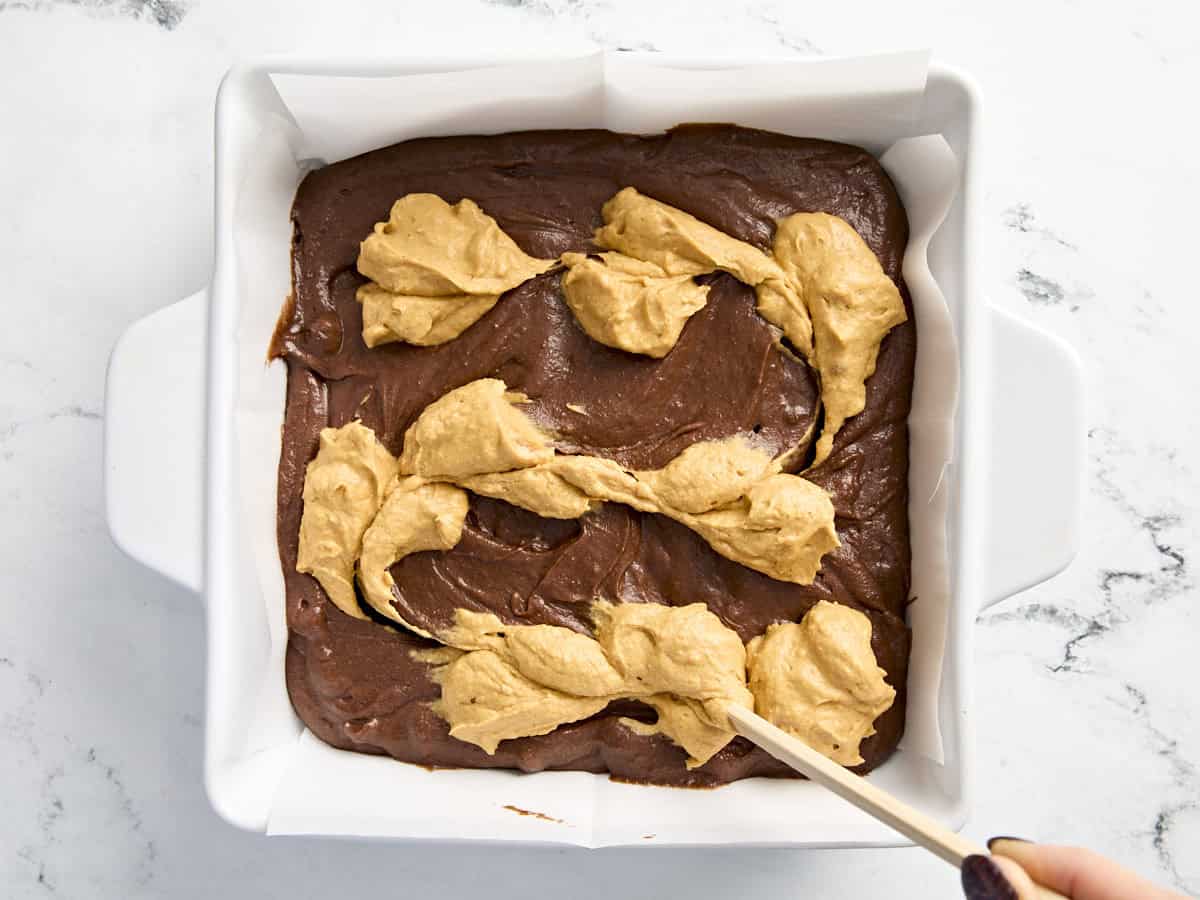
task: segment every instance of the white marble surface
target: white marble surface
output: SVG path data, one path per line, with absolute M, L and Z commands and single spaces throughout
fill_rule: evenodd
M 406 52 L 448 46 L 568 44 L 707 52 L 836 53 L 923 46 L 975 73 L 987 93 L 985 275 L 991 299 L 1068 337 L 1087 360 L 1090 459 L 1084 552 L 1068 573 L 983 615 L 977 639 L 978 786 L 971 836 L 1008 833 L 1089 844 L 1179 888 L 1200 892 L 1200 715 L 1195 662 L 1200 630 L 1200 435 L 1195 238 L 1200 182 L 1195 87 L 1200 81 L 1200 16 L 1194 3 L 1033 0 L 971 5 L 935 0 L 863 5 L 680 0 L 655 6 L 619 0 L 441 0 L 436 4 L 199 0 L 0 0 L 0 254 L 6 326 L 0 334 L 0 752 L 0 894 L 6 897 L 356 896 L 377 889 L 392 895 L 599 896 L 618 875 L 627 896 L 958 897 L 954 873 L 921 851 L 699 852 L 472 851 L 261 838 L 234 832 L 211 813 L 200 785 L 204 637 L 199 599 L 123 558 L 108 539 L 103 518 L 100 447 L 104 365 L 111 346 L 126 324 L 206 283 L 211 257 L 212 103 L 219 76 L 236 57 L 271 50 Z

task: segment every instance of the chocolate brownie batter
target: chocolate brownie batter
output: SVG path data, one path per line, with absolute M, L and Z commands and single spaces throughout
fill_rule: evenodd
M 428 708 L 440 691 L 410 651 L 430 642 L 339 612 L 312 577 L 295 571 L 304 475 L 322 429 L 359 417 L 397 455 L 407 427 L 432 400 L 477 378 L 495 377 L 532 398 L 535 417 L 553 429 L 560 452 L 596 454 L 637 469 L 659 468 L 692 443 L 752 431 L 775 453 L 798 447 L 810 457 L 820 407 L 814 375 L 755 311 L 754 291 L 725 274 L 711 275 L 708 304 L 687 323 L 676 347 L 661 361 L 601 346 L 583 332 L 562 299 L 559 271 L 523 283 L 455 341 L 425 349 L 397 343 L 366 349 L 355 289 L 366 280 L 354 268 L 360 242 L 400 196 L 418 191 L 477 202 L 526 252 L 541 259 L 589 249 L 603 203 L 626 186 L 684 210 L 729 234 L 768 250 L 776 220 L 796 212 L 822 211 L 843 217 L 857 230 L 898 285 L 908 225 L 894 187 L 873 156 L 855 147 L 726 126 L 702 126 L 646 138 L 591 130 L 412 140 L 310 172 L 298 190 L 293 209 L 293 297 L 281 320 L 271 351 L 288 363 L 288 396 L 278 488 L 278 540 L 287 590 L 287 683 L 296 712 L 319 737 L 336 746 L 426 765 L 584 770 L 655 783 L 708 786 L 754 775 L 788 775 L 791 771 L 739 737 L 698 770 L 685 769 L 685 752 L 662 736 L 640 736 L 618 722 L 618 716 L 653 717 L 651 710 L 629 700 L 544 736 L 504 741 L 494 755 L 449 737 L 447 724 Z M 863 412 L 840 429 L 830 458 L 804 475 L 832 494 L 842 546 L 825 557 L 816 581 L 809 587 L 780 582 L 719 556 L 698 535 L 670 520 L 612 503 L 578 521 L 548 520 L 495 500 L 474 497 L 461 542 L 448 552 L 414 554 L 393 566 L 398 607 L 417 612 L 421 621 L 450 623 L 455 607 L 492 612 L 508 623 L 561 625 L 586 632 L 591 601 L 683 603 L 703 602 L 746 641 L 775 621 L 798 619 L 821 598 L 862 610 L 873 622 L 873 650 L 899 696 L 860 748 L 868 771 L 892 753 L 903 731 L 909 635 L 903 616 L 908 596 L 907 435 L 915 346 L 910 304 L 908 320 L 885 337 Z

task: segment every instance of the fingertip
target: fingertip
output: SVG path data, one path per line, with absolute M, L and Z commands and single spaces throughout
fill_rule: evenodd
M 987 841 L 987 848 L 991 854 L 1005 856 L 1024 864 L 1030 859 L 1031 854 L 1035 854 L 1038 845 L 1023 839 L 1004 836 L 997 836 Z

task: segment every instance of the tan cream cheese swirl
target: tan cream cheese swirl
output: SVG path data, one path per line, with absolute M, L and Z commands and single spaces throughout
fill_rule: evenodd
M 583 330 L 596 341 L 628 352 L 662 358 L 675 346 L 689 318 L 705 306 L 709 287 L 696 284 L 690 274 L 672 275 L 653 263 L 619 253 L 603 253 L 593 257 L 577 253 L 566 253 L 561 257 L 566 269 L 562 284 L 565 299 Z
M 772 257 L 750 244 L 732 237 L 683 211 L 642 194 L 632 187 L 626 187 L 602 206 L 603 226 L 595 232 L 594 240 L 600 246 L 652 264 L 671 276 L 693 276 L 725 271 L 740 281 L 757 289 L 759 313 L 781 329 L 803 356 L 812 357 L 812 325 L 797 284 L 788 278 Z
M 494 306 L 502 294 L 556 265 L 555 260 L 540 260 L 526 255 L 495 221 L 468 198 L 451 205 L 435 194 L 416 193 L 403 196 L 392 205 L 388 221 L 378 223 L 359 248 L 358 270 L 372 281 L 358 290 L 357 297 L 363 308 L 363 340 L 369 348 L 397 340 L 418 345 L 436 345 L 456 338 Z
M 817 444 L 814 465 L 829 457 L 833 439 L 846 420 L 865 409 L 866 381 L 874 373 L 880 345 L 887 332 L 907 319 L 903 300 L 895 283 L 885 274 L 877 258 L 855 230 L 842 218 L 822 213 L 792 215 L 779 223 L 774 238 L 773 253 L 793 284 L 802 285 L 804 302 L 810 313 L 814 331 L 813 359 L 821 381 L 821 397 L 825 412 L 824 427 Z
M 415 552 L 452 549 L 460 540 L 469 505 L 467 494 L 453 485 L 427 482 L 411 477 L 396 481 L 374 519 L 363 535 L 361 555 L 358 564 L 358 575 L 364 598 L 372 608 L 384 616 L 426 637 L 433 637 L 429 633 L 402 619 L 390 602 L 394 585 L 390 567 L 404 557 Z
M 755 712 L 840 764 L 850 766 L 863 762 L 859 750 L 862 739 L 874 733 L 873 722 L 894 703 L 896 692 L 885 680 L 886 672 L 879 667 L 871 647 L 872 624 L 864 614 L 842 605 L 820 600 L 799 622 L 777 623 L 747 645 L 750 687 L 755 697 Z
M 548 733 L 558 726 L 595 715 L 615 699 L 639 698 L 660 712 L 656 725 L 621 720 L 642 733 L 661 731 L 689 753 L 688 767 L 702 765 L 734 736 L 722 709 L 731 702 L 751 709 L 754 700 L 745 684 L 745 648 L 738 637 L 701 603 L 676 608 L 654 604 L 597 604 L 593 606 L 595 638 L 556 625 L 511 626 L 492 615 L 457 610 L 455 626 L 437 637 L 462 653 L 425 653 L 425 658 L 440 666 L 435 675 L 443 692 L 433 709 L 449 721 L 451 736 L 478 745 L 490 754 L 502 740 Z
M 321 431 L 318 453 L 308 465 L 303 490 L 304 507 L 300 526 L 297 565 L 298 571 L 314 575 L 337 607 L 347 614 L 359 618 L 367 618 L 359 609 L 353 582 L 354 563 L 361 553 L 363 536 L 396 479 L 397 461 L 377 439 L 373 431 L 357 421 L 338 428 L 326 428 Z
M 737 437 L 692 445 L 661 470 L 630 472 L 607 458 L 556 455 L 551 439 L 517 408 L 524 396 L 510 392 L 498 379 L 481 379 L 450 392 L 425 409 L 407 432 L 400 467 L 405 474 L 452 482 L 475 493 L 501 499 L 546 517 L 576 518 L 603 502 L 619 502 L 641 511 L 666 515 L 695 531 L 723 556 L 779 579 L 803 584 L 812 583 L 824 554 L 839 546 L 832 503 L 826 491 L 800 477 L 780 472 L 783 461 Z

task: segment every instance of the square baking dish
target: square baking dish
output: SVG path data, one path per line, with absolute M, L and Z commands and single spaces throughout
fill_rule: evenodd
M 283 646 L 271 639 L 274 610 L 260 599 L 270 589 L 277 558 L 244 528 L 247 517 L 274 516 L 275 459 L 248 459 L 239 449 L 238 417 L 246 408 L 281 411 L 283 374 L 249 397 L 237 393 L 260 375 L 270 327 L 250 354 L 239 344 L 238 319 L 246 304 L 262 304 L 272 322 L 288 286 L 248 278 L 237 256 L 248 249 L 287 257 L 290 221 L 259 233 L 237 232 L 237 206 L 261 184 L 277 193 L 294 185 L 299 169 L 263 169 L 265 124 L 291 118 L 271 80 L 275 74 L 369 77 L 477 68 L 513 62 L 512 58 L 365 62 L 287 58 L 236 65 L 222 84 L 216 108 L 216 260 L 209 287 L 130 326 L 114 349 L 108 372 L 105 442 L 106 511 L 114 539 L 129 555 L 206 597 L 208 622 L 206 782 L 214 809 L 232 824 L 247 830 L 418 839 L 610 846 L 761 845 L 828 847 L 901 845 L 904 839 L 810 783 L 749 779 L 711 792 L 625 785 L 586 773 L 437 772 L 328 748 L 304 731 L 288 702 L 283 675 Z M 929 247 L 929 264 L 949 303 L 960 351 L 960 387 L 954 464 L 947 466 L 952 597 L 937 706 L 945 758 L 940 762 L 901 749 L 870 778 L 954 829 L 962 826 L 969 810 L 971 774 L 970 627 L 981 608 L 1056 574 L 1076 553 L 1084 453 L 1080 364 L 1061 341 L 987 304 L 979 285 L 980 99 L 974 84 L 956 69 L 932 63 L 914 133 L 942 133 L 958 159 L 960 182 L 952 209 Z M 586 794 L 608 823 L 604 829 L 579 829 L 560 804 L 566 794 Z M 739 68 L 749 62 L 628 54 L 623 57 L 684 70 Z M 339 769 L 338 797 L 304 791 L 304 771 Z M 547 813 L 545 818 L 513 815 L 512 808 Z M 156 426 L 153 446 L 145 434 L 146 421 Z

